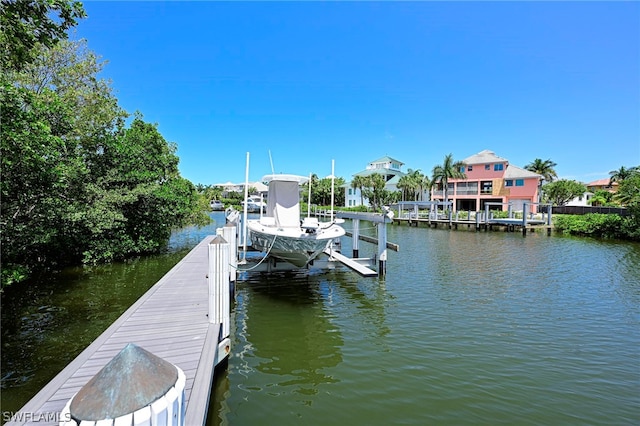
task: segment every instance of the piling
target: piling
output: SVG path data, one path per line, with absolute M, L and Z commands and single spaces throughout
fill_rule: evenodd
M 98 426 L 140 425 L 157 426 L 173 425 L 180 426 L 184 425 L 185 404 L 185 389 L 186 377 L 181 369 L 134 344 L 130 343 L 106 365 L 70 399 L 61 412 L 61 426 Z
M 216 235 L 209 244 L 209 269 L 208 273 L 209 301 L 208 311 L 209 323 L 216 324 L 221 324 L 221 338 L 227 338 L 229 334 L 230 303 L 229 288 L 229 243 L 220 235 Z
M 352 257 L 354 258 L 358 258 L 359 256 L 359 241 L 360 237 L 359 232 L 360 224 L 360 220 L 356 218 L 354 218 L 352 222 L 353 226 L 353 248 Z
M 379 261 L 378 270 L 378 274 L 383 277 L 386 276 L 387 249 L 387 236 L 386 223 L 382 222 L 377 224 L 378 232 L 378 245 L 377 243 L 378 251 L 378 263 Z

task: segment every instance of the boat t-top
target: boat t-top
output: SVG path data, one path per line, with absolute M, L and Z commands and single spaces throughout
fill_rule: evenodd
M 299 196 L 300 185 L 307 183 L 310 178 L 302 176 L 287 174 L 271 174 L 263 177 L 263 181 L 268 184 L 268 193 L 266 211 L 259 219 L 247 220 L 248 234 L 253 248 L 275 258 L 288 262 L 299 267 L 304 267 L 310 263 L 331 244 L 334 239 L 345 235 L 345 229 L 332 219 L 330 222 L 320 222 L 317 218 L 308 216 L 301 219 Z

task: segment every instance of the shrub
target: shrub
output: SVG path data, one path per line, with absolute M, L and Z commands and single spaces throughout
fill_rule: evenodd
M 567 215 L 557 216 L 554 221 L 554 225 L 557 230 L 563 233 L 604 238 L 624 238 L 626 237 L 623 231 L 625 219 L 616 214 L 603 214 L 592 213 L 584 215 Z

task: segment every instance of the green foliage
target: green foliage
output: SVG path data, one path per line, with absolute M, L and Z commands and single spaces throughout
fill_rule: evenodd
M 600 214 L 594 213 L 583 215 L 559 215 L 554 218 L 554 226 L 557 231 L 568 234 L 604 238 L 626 239 L 640 241 L 640 209 L 636 209 L 631 216 L 623 217 L 617 214 Z
M 617 192 L 614 196 L 614 200 L 618 201 L 621 204 L 627 206 L 640 205 L 640 172 L 636 167 L 636 171 L 627 178 L 621 181 Z
M 597 190 L 589 201 L 592 206 L 612 206 L 617 205 L 613 200 L 614 194 L 606 190 Z
M 82 5 L 79 1 L 56 0 L 2 0 L 0 11 L 0 67 L 4 70 L 19 70 L 32 61 L 36 54 L 34 50 L 39 45 L 50 47 L 54 46 L 59 40 L 67 38 L 66 31 L 77 24 L 77 20 L 86 16 Z
M 587 188 L 582 184 L 573 180 L 559 180 L 554 182 L 548 183 L 542 187 L 542 190 L 545 195 L 546 199 L 553 203 L 555 205 L 562 206 L 574 198 L 585 193 Z
M 379 174 L 372 174 L 364 178 L 364 188 L 361 190 L 364 197 L 368 199 L 371 205 L 374 210 L 378 209 L 391 195 L 389 191 L 385 190 L 386 183 L 384 177 Z
M 77 162 L 65 154 L 67 144 L 62 136 L 68 128 L 69 110 L 53 95 L 46 93 L 49 99 L 45 100 L 22 88 L 17 88 L 3 79 L 0 93 L 2 130 L 0 141 L 0 153 L 2 168 L 1 192 L 2 196 L 0 223 L 2 227 L 1 239 L 3 259 L 3 271 L 13 277 L 23 276 L 37 264 L 48 261 L 56 250 L 56 246 L 66 239 L 66 233 L 60 228 L 68 212 L 69 183 L 74 181 Z M 23 272 L 15 276 L 11 271 L 12 267 Z
M 630 215 L 624 218 L 620 232 L 621 232 L 625 239 L 629 239 L 633 241 L 640 241 L 640 201 L 630 204 L 627 208 L 628 214 Z
M 610 178 L 610 183 L 617 182 L 621 182 L 636 175 L 640 172 L 639 166 L 636 166 L 627 168 L 623 166 L 618 169 L 619 170 L 614 170 L 609 172 Z
M 398 182 L 397 186 L 401 191 L 400 199 L 405 200 L 411 199 L 417 201 L 423 197 L 424 191 L 430 188 L 431 184 L 431 180 L 420 172 L 420 170 L 415 170 L 409 169 L 407 175 L 401 177 Z
M 443 201 L 448 201 L 448 181 L 451 179 L 466 179 L 466 174 L 461 171 L 465 164 L 459 161 L 454 161 L 452 154 L 448 154 L 444 159 L 443 164 L 437 165 L 433 168 L 431 180 L 432 184 L 442 186 L 444 193 Z
M 555 170 L 556 163 L 549 159 L 545 160 L 539 159 L 541 158 L 536 158 L 534 161 L 525 166 L 525 169 L 538 174 L 542 176 L 544 181 L 551 182 L 557 178 L 557 174 Z
M 0 216 L 2 253 L 2 286 L 22 281 L 34 271 L 79 262 L 92 263 L 108 261 L 160 250 L 166 245 L 172 228 L 192 223 L 205 224 L 208 220 L 195 186 L 179 175 L 175 144 L 167 142 L 153 124 L 146 123 L 138 113 L 128 128 L 124 126 L 125 112 L 119 107 L 108 83 L 97 78 L 101 66 L 83 42 L 59 42 L 50 50 L 40 46 L 31 49 L 39 55 L 22 64 L 21 70 L 2 74 L 0 92 L 2 131 L 0 135 L 0 155 L 2 168 Z
M 311 178 L 311 205 L 320 205 L 331 206 L 331 193 L 332 179 L 328 178 L 318 179 L 314 173 Z M 342 178 L 339 177 L 334 180 L 333 188 L 334 196 L 334 206 L 344 205 L 345 195 L 345 189 L 343 186 L 346 181 Z M 301 197 L 302 201 L 307 202 L 308 198 L 309 187 L 308 183 L 301 185 Z

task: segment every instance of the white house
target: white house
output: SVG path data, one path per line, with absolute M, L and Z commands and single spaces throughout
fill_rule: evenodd
M 353 175 L 353 177 L 358 176 L 366 177 L 375 174 L 379 174 L 383 176 L 386 182 L 385 189 L 389 191 L 398 191 L 397 184 L 400 178 L 406 175 L 401 169 L 404 163 L 387 156 L 386 156 L 369 163 L 364 170 Z M 369 200 L 365 197 L 361 197 L 361 193 L 359 188 L 352 188 L 351 181 L 342 186 L 345 188 L 345 207 L 353 207 L 363 205 L 369 205 Z

